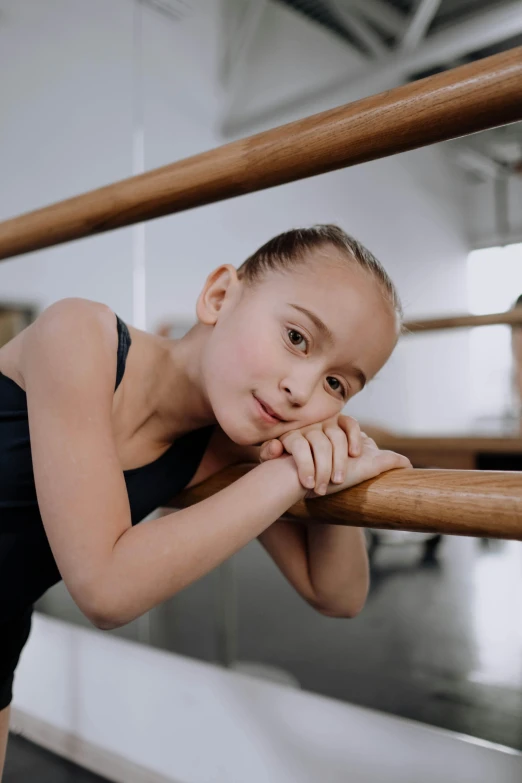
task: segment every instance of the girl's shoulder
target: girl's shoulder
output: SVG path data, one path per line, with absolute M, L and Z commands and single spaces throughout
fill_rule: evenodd
M 94 349 L 104 345 L 107 353 L 116 351 L 118 340 L 116 326 L 116 314 L 105 304 L 81 298 L 67 298 L 58 301 L 46 308 L 31 324 L 5 345 L 0 348 L 0 372 L 11 378 L 25 390 L 26 386 L 25 379 L 27 365 L 35 354 L 51 352 L 66 362 L 72 351 L 84 349 L 91 344 Z M 106 353 L 102 350 L 100 358 Z

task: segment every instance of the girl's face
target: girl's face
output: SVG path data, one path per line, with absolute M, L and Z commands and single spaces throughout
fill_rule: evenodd
M 198 302 L 199 319 L 212 327 L 203 351 L 202 372 L 207 395 L 219 425 L 234 442 L 244 445 L 256 444 L 279 436 L 285 432 L 324 420 L 340 412 L 348 400 L 360 391 L 388 360 L 397 340 L 397 321 L 392 307 L 384 298 L 380 287 L 374 278 L 354 263 L 331 261 L 314 266 L 305 263 L 285 273 L 271 273 L 259 284 L 250 287 L 238 279 L 232 266 L 222 267 L 210 276 Z

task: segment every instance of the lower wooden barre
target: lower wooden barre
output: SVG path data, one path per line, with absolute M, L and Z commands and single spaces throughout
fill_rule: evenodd
M 324 522 L 343 525 L 472 536 L 522 540 L 522 473 L 512 472 L 401 469 L 388 472 L 354 487 L 326 497 L 299 502 L 284 515 L 295 520 Z M 253 466 L 242 465 L 228 468 L 201 484 L 184 491 L 175 499 L 174 506 L 181 508 L 197 503 L 224 488 L 247 472 Z
M 505 312 L 477 315 L 468 314 L 457 316 L 448 316 L 423 320 L 408 321 L 404 325 L 404 335 L 417 332 L 422 332 L 493 325 L 504 324 L 512 326 L 522 326 L 522 308 L 519 307 Z

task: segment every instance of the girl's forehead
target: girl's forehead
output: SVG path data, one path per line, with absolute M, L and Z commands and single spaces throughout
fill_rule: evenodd
M 270 277 L 278 284 L 288 286 L 299 286 L 303 287 L 320 285 L 327 287 L 333 284 L 347 286 L 356 285 L 358 281 L 375 282 L 374 278 L 356 262 L 349 259 L 338 256 L 318 254 L 312 257 L 306 258 L 292 266 L 275 271 Z
M 279 275 L 273 279 L 269 293 L 272 306 L 316 331 L 322 339 L 322 348 L 338 362 L 351 361 L 364 365 L 364 371 L 368 378 L 373 377 L 387 360 L 392 352 L 397 340 L 397 318 L 392 305 L 384 295 L 380 285 L 368 272 L 346 261 L 344 268 L 332 264 L 326 269 L 296 269 L 296 273 Z
M 324 308 L 333 316 L 343 317 L 355 309 L 380 307 L 384 310 L 390 307 L 384 296 L 379 282 L 370 274 L 356 264 L 345 260 L 342 265 L 338 263 L 330 263 L 321 265 L 301 264 L 289 271 L 268 277 L 268 293 L 279 301 L 293 302 L 309 309 L 314 306 Z

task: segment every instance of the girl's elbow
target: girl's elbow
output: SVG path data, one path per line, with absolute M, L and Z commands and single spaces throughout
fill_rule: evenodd
M 92 625 L 101 630 L 113 630 L 122 626 L 126 623 L 120 619 L 115 612 L 111 610 L 110 606 L 102 603 L 88 606 L 80 606 L 84 614 L 92 624 Z
M 339 607 L 330 607 L 322 608 L 316 607 L 319 612 L 323 615 L 331 618 L 346 619 L 354 619 L 361 612 L 364 607 L 365 602 L 364 601 L 357 604 Z
M 87 616 L 89 620 L 97 629 L 106 631 L 120 628 L 127 623 L 121 621 L 106 613 L 92 613 Z
M 82 612 L 92 625 L 101 630 L 113 630 L 126 624 L 128 620 L 123 618 L 121 608 L 116 606 L 110 595 L 107 592 L 99 590 L 85 590 L 76 598 L 76 602 Z
M 348 597 L 343 602 L 335 601 L 317 601 L 312 604 L 316 611 L 325 616 L 333 618 L 346 619 L 353 619 L 359 615 L 365 606 L 368 593 L 367 589 L 359 595 L 354 594 Z

